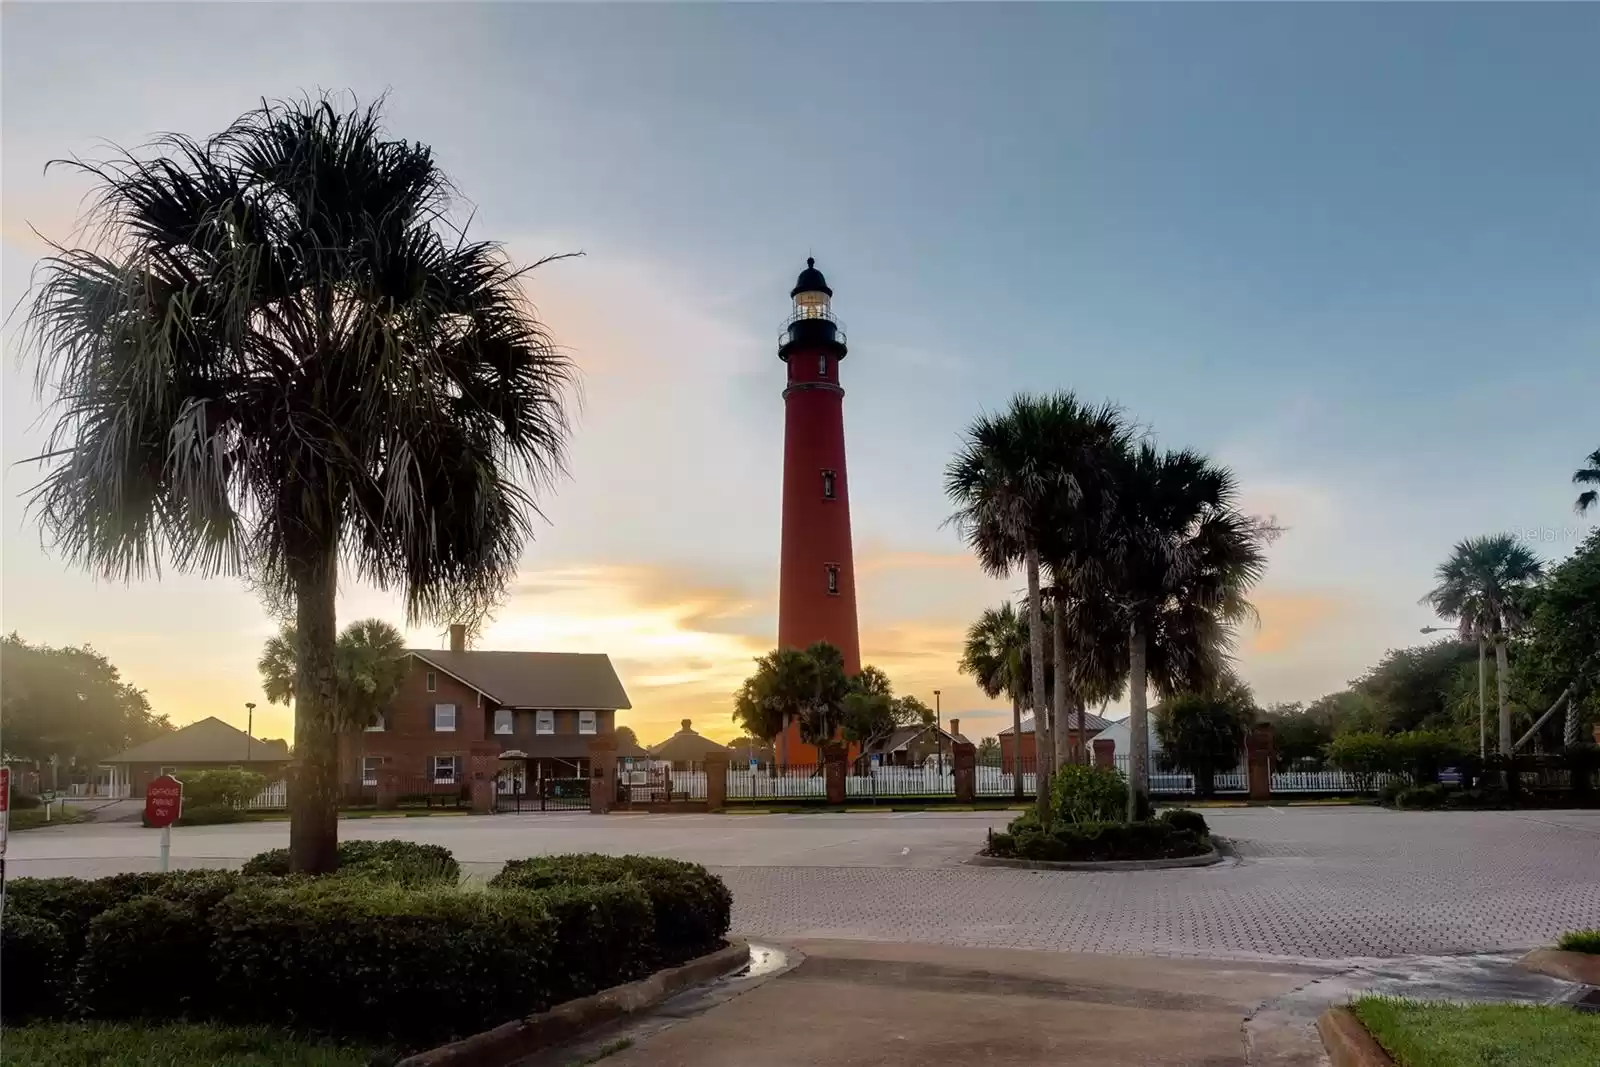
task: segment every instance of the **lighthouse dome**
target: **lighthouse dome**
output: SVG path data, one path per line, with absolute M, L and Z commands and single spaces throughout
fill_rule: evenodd
M 830 297 L 833 295 L 822 272 L 816 269 L 814 258 L 808 257 L 807 266 L 798 276 L 796 285 L 791 292 L 791 298 L 795 297 L 802 293 L 815 292 L 823 293 Z

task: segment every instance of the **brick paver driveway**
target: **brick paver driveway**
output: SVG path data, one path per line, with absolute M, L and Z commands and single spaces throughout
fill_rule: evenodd
M 444 844 L 475 874 L 491 873 L 505 859 L 547 851 L 647 852 L 696 860 L 716 868 L 734 890 L 736 932 L 778 938 L 843 938 L 1114 953 L 1337 959 L 1531 947 L 1573 927 L 1600 926 L 1600 812 L 1399 813 L 1367 808 L 1218 809 L 1206 813 L 1216 832 L 1236 843 L 1238 861 L 1210 869 L 1135 873 L 1028 872 L 964 866 L 988 826 L 1004 823 L 1008 813 L 945 813 L 592 817 L 582 814 L 348 821 L 340 827 L 345 837 L 401 837 Z M 152 867 L 155 832 L 119 823 L 14 834 L 10 875 L 97 874 Z M 226 865 L 287 841 L 284 823 L 178 829 L 172 842 L 177 863 Z

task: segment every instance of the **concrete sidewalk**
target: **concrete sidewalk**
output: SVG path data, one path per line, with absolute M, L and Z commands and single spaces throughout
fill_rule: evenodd
M 806 956 L 799 966 L 668 1028 L 636 1037 L 634 1046 L 603 1059 L 605 1067 L 925 1067 L 981 1064 L 1002 1067 L 1073 1064 L 1097 1067 L 1246 1067 L 1244 1017 L 1265 1000 L 1283 995 L 1329 971 L 1309 965 L 1143 958 L 848 941 L 803 941 L 793 946 Z

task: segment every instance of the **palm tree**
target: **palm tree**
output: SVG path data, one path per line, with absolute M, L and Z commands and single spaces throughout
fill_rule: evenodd
M 756 660 L 757 668 L 735 695 L 734 721 L 749 735 L 769 742 L 777 739 L 781 747 L 788 723 L 798 722 L 802 739 L 819 747 L 837 739 L 846 719 L 849 699 L 860 683 L 871 689 L 888 683 L 882 672 L 870 667 L 854 678 L 846 673 L 842 652 L 829 642 L 816 642 L 807 649 L 779 648 Z M 778 765 L 788 766 L 787 753 L 780 747 Z
M 408 664 L 403 634 L 394 626 L 380 619 L 371 618 L 349 623 L 339 635 L 336 650 L 337 703 L 338 730 L 360 730 L 372 725 L 390 704 L 403 681 Z M 293 626 L 286 624 L 265 645 L 257 666 L 268 703 L 293 704 L 298 673 L 298 637 Z
M 1496 682 L 1499 718 L 1498 750 L 1502 756 L 1510 756 L 1512 746 L 1509 689 L 1508 640 L 1526 624 L 1526 595 L 1543 576 L 1543 564 L 1524 543 L 1510 533 L 1470 538 L 1456 545 L 1449 557 L 1436 570 L 1437 585 L 1421 600 L 1443 618 L 1457 618 L 1462 639 L 1480 641 L 1480 680 L 1483 643 L 1493 644 L 1496 661 Z
M 1063 725 L 1058 734 L 1058 763 L 1066 763 L 1068 726 L 1076 726 L 1078 760 L 1087 765 L 1090 759 L 1086 714 L 1089 703 L 1106 703 L 1121 696 L 1127 683 L 1129 646 L 1122 616 L 1116 604 L 1099 588 L 1072 581 L 1064 564 L 1053 564 L 1052 571 L 1053 627 L 1056 707 L 1068 709 L 1068 718 L 1057 718 Z
M 1031 682 L 1029 687 L 1034 715 L 1041 815 L 1048 815 L 1048 778 L 1054 756 L 1045 701 L 1045 634 L 1041 590 L 1041 547 L 1061 527 L 1065 515 L 1079 510 L 1095 514 L 1114 455 L 1127 448 L 1128 432 L 1118 411 L 1110 405 L 1088 406 L 1067 391 L 1036 396 L 1020 393 L 1003 415 L 982 415 L 969 427 L 964 444 L 946 468 L 946 492 L 957 509 L 951 519 L 988 572 L 1001 577 L 1021 563 L 1026 573 Z
M 46 532 L 68 557 L 110 578 L 127 579 L 156 571 L 164 557 L 181 570 L 245 577 L 291 611 L 295 634 L 296 763 L 291 796 L 290 867 L 299 873 L 335 866 L 338 696 L 335 602 L 341 563 L 356 578 L 403 591 L 408 621 L 477 622 L 502 593 L 531 534 L 537 494 L 562 472 L 574 369 L 535 316 L 519 270 L 495 244 L 470 241 L 449 222 L 452 188 L 427 146 L 388 138 L 377 106 L 342 111 L 327 97 L 263 105 L 208 140 L 166 135 L 149 154 L 76 165 L 99 183 L 99 241 L 91 248 L 61 248 L 42 264 L 28 318 L 28 340 L 40 353 L 39 380 L 55 386 L 57 419 L 32 500 Z
M 1277 532 L 1271 524 L 1242 514 L 1235 506 L 1236 488 L 1232 472 L 1189 450 L 1163 451 L 1146 441 L 1130 451 L 1116 481 L 1117 493 L 1098 564 L 1123 617 L 1128 643 L 1130 730 L 1129 819 L 1139 818 L 1148 807 L 1149 719 L 1148 692 L 1153 686 L 1162 697 L 1204 688 L 1223 668 L 1237 625 L 1256 616 L 1245 595 L 1265 571 L 1265 545 Z M 1080 579 L 1098 577 L 1086 567 Z
M 1011 603 L 1007 600 L 997 609 L 986 609 L 967 631 L 959 669 L 974 678 L 981 690 L 992 699 L 1004 693 L 1011 698 L 1013 715 L 1013 757 L 1014 797 L 1020 799 L 1023 792 L 1023 776 L 1021 764 L 1021 708 L 1029 673 L 1025 664 L 1029 639 L 1027 628 Z
M 1572 477 L 1572 484 L 1579 485 L 1600 486 L 1600 449 L 1596 449 L 1586 457 L 1584 466 L 1575 471 Z M 1589 489 L 1580 493 L 1575 502 L 1575 509 L 1579 515 L 1584 515 L 1600 498 L 1600 490 Z

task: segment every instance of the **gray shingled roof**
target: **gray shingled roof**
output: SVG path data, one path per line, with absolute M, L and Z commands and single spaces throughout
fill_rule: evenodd
M 615 710 L 632 708 L 628 698 L 607 654 L 597 654 L 471 650 L 462 652 L 410 649 L 409 653 L 470 685 L 504 706 L 518 708 L 596 710 Z
M 692 731 L 690 720 L 685 719 L 679 732 L 650 748 L 650 753 L 653 758 L 664 761 L 700 762 L 704 760 L 707 752 L 715 751 L 728 752 L 726 747 Z
M 245 763 L 248 754 L 249 761 L 286 761 L 290 758 L 287 741 L 256 739 L 215 717 L 208 717 L 194 723 L 131 748 L 120 754 L 100 761 L 104 763 L 142 763 L 173 764 L 219 762 L 224 763 Z
M 1085 713 L 1086 730 L 1091 733 L 1102 731 L 1111 725 L 1110 721 L 1092 713 Z M 1021 729 L 1024 734 L 1034 732 L 1033 716 L 1025 716 L 1021 723 Z M 1068 713 L 1067 718 L 1070 730 L 1077 730 L 1077 715 L 1073 713 Z M 998 732 L 1004 735 L 1012 734 L 1012 727 L 1008 726 Z

